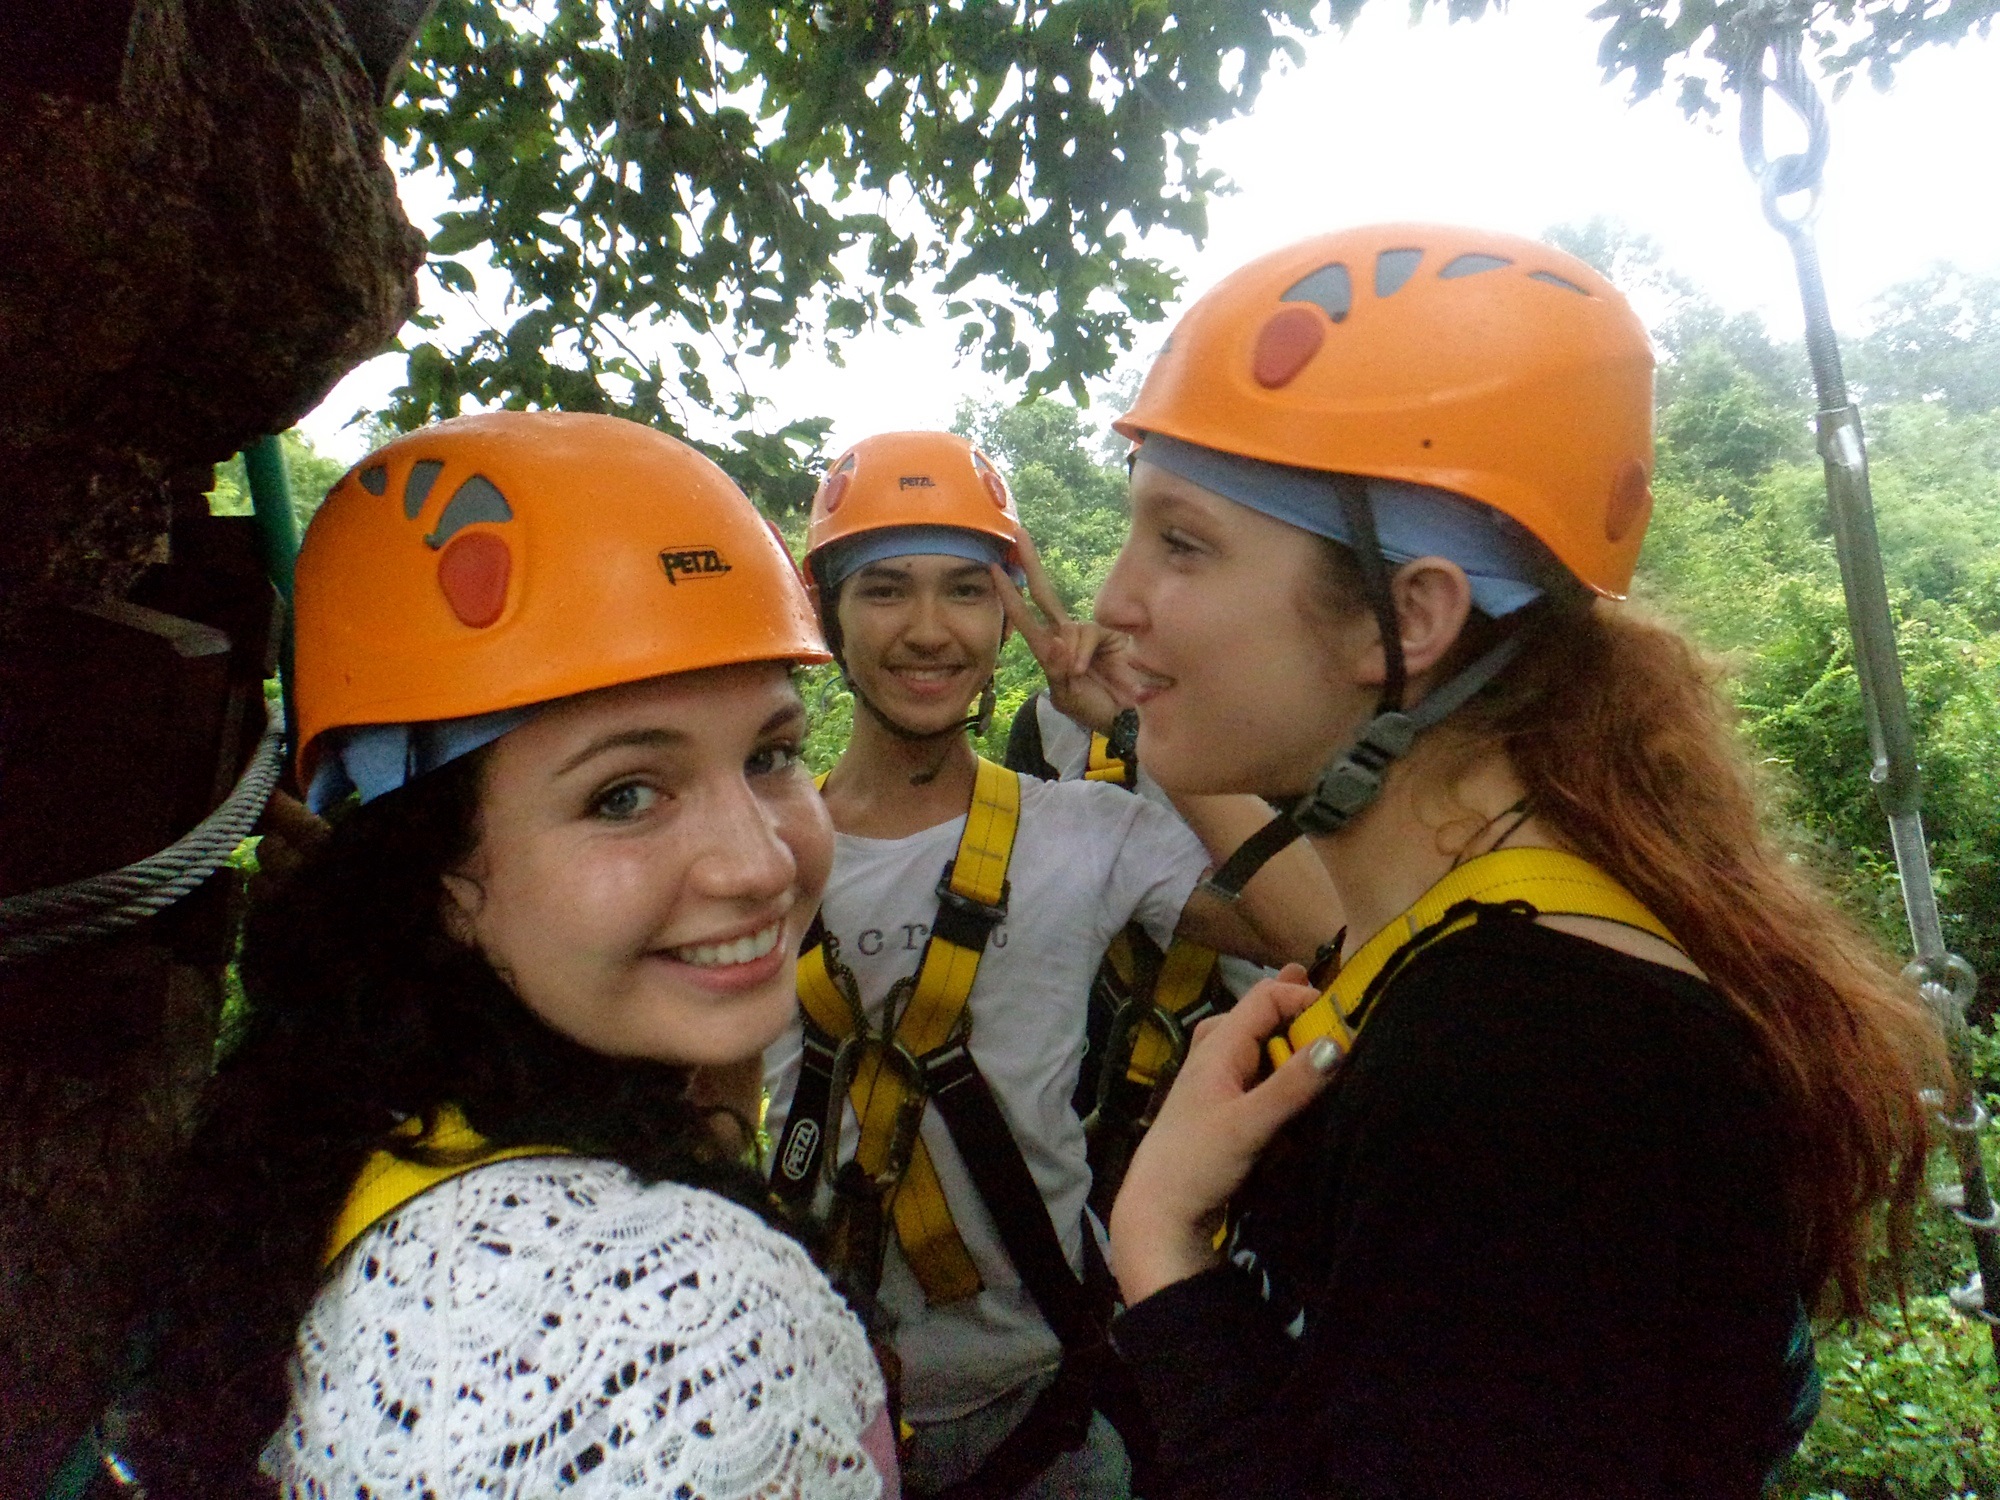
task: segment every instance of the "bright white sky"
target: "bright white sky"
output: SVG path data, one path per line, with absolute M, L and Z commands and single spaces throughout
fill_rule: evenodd
M 1192 295 L 1262 251 L 1322 229 L 1395 218 L 1459 221 L 1532 235 L 1552 224 L 1606 214 L 1660 241 L 1667 261 L 1730 310 L 1759 310 L 1780 336 L 1797 336 L 1800 320 L 1788 252 L 1764 221 L 1737 150 L 1733 110 L 1717 123 L 1690 124 L 1666 96 L 1631 106 L 1620 87 L 1602 83 L 1595 55 L 1602 26 L 1585 18 L 1591 0 L 1517 0 L 1508 13 L 1452 26 L 1435 13 L 1413 27 L 1398 0 L 1374 0 L 1351 33 L 1316 37 L 1302 66 L 1267 80 L 1254 112 L 1211 133 L 1203 150 L 1239 190 L 1213 204 L 1207 246 L 1162 237 L 1152 250 L 1184 271 Z M 1818 238 L 1836 324 L 1845 333 L 1863 321 L 1871 298 L 1935 260 L 2000 272 L 2000 195 L 1994 192 L 1990 157 L 2000 131 L 2000 39 L 1973 39 L 1952 50 L 1929 49 L 1905 63 L 1888 95 L 1859 80 L 1832 110 L 1834 136 Z M 833 417 L 832 451 L 875 430 L 949 425 L 960 399 L 1017 396 L 955 358 L 947 329 L 868 333 L 848 346 L 844 371 L 806 348 L 757 386 L 781 415 Z M 390 355 L 354 371 L 302 425 L 317 447 L 354 459 L 363 445 L 350 417 L 381 402 L 401 378 L 401 356 Z M 1772 100 L 1773 150 L 1790 149 L 1788 111 Z M 1150 354 L 1167 328 L 1140 330 L 1139 351 Z M 414 215 L 436 191 L 405 191 Z

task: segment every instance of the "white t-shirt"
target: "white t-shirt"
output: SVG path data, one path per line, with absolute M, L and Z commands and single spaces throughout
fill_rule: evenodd
M 1064 782 L 1082 780 L 1088 767 L 1092 733 L 1056 709 L 1045 692 L 1031 699 L 1041 737 L 1043 758 Z M 1218 957 L 1218 968 L 1223 984 L 1238 998 L 1261 979 L 1276 976 L 1277 969 L 1264 967 L 1226 953 Z M 1141 763 L 1134 791 L 1139 795 L 1173 813 L 1172 801 Z
M 698 1494 L 710 1500 L 752 1500 L 778 1494 L 809 1500 L 872 1500 L 895 1493 L 894 1450 L 880 1374 L 862 1328 L 802 1249 L 746 1209 L 711 1193 L 668 1181 L 646 1184 L 615 1162 L 557 1157 L 498 1161 L 435 1187 L 383 1218 L 342 1254 L 302 1321 L 290 1373 L 290 1410 L 263 1454 L 263 1469 L 287 1500 L 364 1495 L 523 1499 Z
M 1083 1128 L 1070 1103 L 1083 1051 L 1090 982 L 1112 937 L 1135 917 L 1164 945 L 1209 860 L 1198 839 L 1170 813 L 1113 785 L 1041 782 L 1023 775 L 1021 815 L 1008 876 L 1011 886 L 1008 917 L 990 937 L 970 997 L 970 1050 L 1005 1114 L 1074 1270 L 1082 1271 L 1082 1214 L 1089 1183 Z M 959 1231 L 985 1285 L 972 1299 L 932 1308 L 891 1235 L 880 1300 L 900 1320 L 895 1342 L 903 1363 L 905 1415 L 913 1422 L 946 1421 L 998 1397 L 1059 1362 L 1061 1349 L 1015 1272 L 940 1115 L 927 1109 L 920 1127 Z M 852 972 L 870 1024 L 879 1028 L 890 987 L 916 970 L 936 907 L 935 887 L 963 832 L 963 816 L 905 838 L 887 841 L 840 834 L 821 916 Z M 765 1054 L 774 1133 L 788 1118 L 801 1052 L 802 1024 L 797 1022 Z M 841 1134 L 841 1160 L 852 1157 L 859 1128 L 850 1103 Z

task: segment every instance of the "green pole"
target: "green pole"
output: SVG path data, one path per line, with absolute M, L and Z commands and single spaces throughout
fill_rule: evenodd
M 299 546 L 299 531 L 291 500 L 287 471 L 280 438 L 266 435 L 246 446 L 242 455 L 250 491 L 259 553 L 268 577 L 288 606 L 291 600 L 293 571 Z
M 268 434 L 247 445 L 242 454 L 252 501 L 254 531 L 261 561 L 284 606 L 280 646 L 279 672 L 288 742 L 296 745 L 297 723 L 293 695 L 293 645 L 292 612 L 293 578 L 299 546 L 299 529 L 291 501 L 287 471 L 280 438 Z

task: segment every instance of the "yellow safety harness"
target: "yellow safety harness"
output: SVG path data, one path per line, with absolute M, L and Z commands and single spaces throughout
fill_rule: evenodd
M 989 936 L 1006 914 L 1009 864 L 1021 814 L 1019 775 L 980 757 L 963 834 L 937 888 L 939 907 L 913 980 L 891 992 L 885 1021 L 894 1027 L 886 1036 L 868 1027 L 851 974 L 840 961 L 837 941 L 816 923 L 797 965 L 798 994 L 808 1025 L 799 1090 L 774 1155 L 773 1184 L 783 1198 L 808 1204 L 822 1173 L 838 1165 L 843 1096 L 852 1102 L 860 1126 L 854 1161 L 890 1214 L 903 1252 L 933 1305 L 959 1301 L 981 1290 L 981 1278 L 964 1246 L 918 1126 L 928 1104 L 961 1065 L 969 1066 L 967 1005 Z M 900 1016 L 894 1015 L 898 992 L 908 994 Z
M 840 961 L 838 943 L 816 920 L 798 964 L 798 990 L 805 1023 L 799 1082 L 772 1160 L 773 1190 L 799 1214 L 812 1213 L 823 1178 L 833 1185 L 825 1239 L 827 1269 L 844 1291 L 873 1296 L 879 1287 L 889 1224 L 931 1304 L 954 1302 L 980 1291 L 982 1280 L 965 1248 L 919 1128 L 927 1108 L 936 1107 L 1014 1270 L 1065 1352 L 1055 1378 L 974 1476 L 952 1487 L 953 1495 L 1012 1493 L 1083 1439 L 1109 1357 L 1106 1333 L 1114 1294 L 1088 1225 L 1084 1227 L 1085 1276 L 1073 1272 L 1038 1186 L 993 1092 L 970 1052 L 969 998 L 988 939 L 1008 912 L 1008 873 L 1021 811 L 1020 775 L 980 758 L 964 833 L 937 886 L 938 908 L 916 974 L 890 991 L 882 1033 L 868 1026 L 852 975 Z M 861 1126 L 853 1159 L 840 1164 L 840 1127 L 850 1100 Z
M 1216 951 L 1179 937 L 1163 952 L 1135 923 L 1120 933 L 1109 946 L 1094 989 L 1096 1072 L 1090 1095 L 1079 1099 L 1093 1143 L 1093 1202 L 1107 1212 L 1125 1161 L 1152 1120 L 1186 1051 L 1188 1033 L 1199 1019 L 1227 1008 L 1234 999 L 1219 982 Z M 1137 791 L 1137 758 L 1104 734 L 1093 732 L 1083 779 L 1110 782 Z
M 1114 782 L 1130 790 L 1137 789 L 1137 761 L 1114 752 L 1109 736 L 1093 731 L 1084 776 L 1085 780 Z
M 431 1160 L 413 1160 L 386 1149 L 373 1153 L 363 1166 L 336 1220 L 323 1257 L 322 1266 L 330 1267 L 366 1231 L 435 1186 L 485 1165 L 512 1158 L 569 1155 L 565 1148 L 540 1145 L 494 1148 L 470 1126 L 457 1106 L 441 1106 L 433 1128 L 425 1133 L 421 1119 L 411 1118 L 396 1130 Z
M 1352 1046 L 1386 985 L 1422 950 L 1477 921 L 1482 908 L 1517 906 L 1524 914 L 1594 918 L 1614 922 L 1652 935 L 1685 952 L 1666 926 L 1612 877 L 1581 857 L 1552 849 L 1522 848 L 1491 851 L 1451 870 L 1399 916 L 1371 937 L 1339 970 L 1318 1000 L 1266 1045 L 1275 1065 L 1326 1036 L 1345 1050 Z

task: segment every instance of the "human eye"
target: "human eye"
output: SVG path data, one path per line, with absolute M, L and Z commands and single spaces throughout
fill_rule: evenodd
M 800 764 L 801 746 L 796 740 L 786 740 L 764 746 L 753 752 L 746 763 L 746 771 L 753 776 L 772 776 L 791 770 Z
M 1159 531 L 1160 541 L 1170 557 L 1177 559 L 1190 559 L 1204 551 L 1201 545 L 1185 532 L 1173 527 L 1166 527 Z
M 642 781 L 628 780 L 613 784 L 599 792 L 590 800 L 589 814 L 598 820 L 614 823 L 631 822 L 652 810 L 661 799 L 660 790 Z

